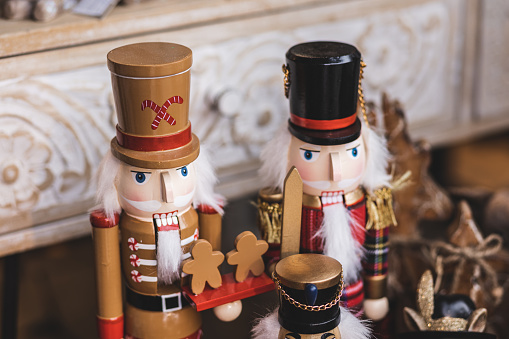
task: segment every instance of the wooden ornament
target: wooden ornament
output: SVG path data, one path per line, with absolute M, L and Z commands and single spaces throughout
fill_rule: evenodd
M 419 220 L 448 220 L 453 213 L 453 204 L 445 190 L 439 186 L 428 173 L 431 159 L 430 154 L 431 147 L 425 140 L 413 141 L 410 137 L 404 111 L 398 100 L 391 101 L 385 93 L 382 98 L 383 124 L 386 130 L 387 142 L 387 147 L 392 156 L 392 166 L 393 176 L 396 180 L 402 177 L 405 173 L 410 172 L 411 176 L 400 188 L 393 188 L 394 210 L 399 226 L 390 231 L 401 236 L 412 238 L 419 238 L 419 233 L 417 227 Z
M 191 275 L 190 281 L 191 289 L 194 294 L 200 294 L 204 290 L 206 282 L 213 288 L 217 288 L 221 286 L 222 279 L 218 267 L 224 260 L 224 255 L 218 251 L 212 251 L 212 246 L 207 240 L 199 239 L 194 245 L 191 250 L 192 258 L 185 262 L 182 269 L 184 273 Z
M 434 294 L 434 285 L 431 271 L 427 270 L 422 276 L 418 286 L 417 295 L 417 304 L 418 312 L 405 306 L 405 320 L 409 328 L 420 331 L 446 331 L 450 332 L 467 331 L 483 332 L 486 325 L 487 315 L 486 308 L 470 309 L 476 306 L 466 296 L 454 294 L 448 297 L 441 297 Z M 436 315 L 437 311 L 434 303 L 440 303 L 445 304 L 438 307 L 438 315 Z M 447 309 L 448 315 L 442 315 L 440 310 Z M 449 307 L 453 304 L 462 306 Z M 469 318 L 462 318 L 465 314 Z
M 227 262 L 231 265 L 237 265 L 235 272 L 235 278 L 237 282 L 242 282 L 248 277 L 249 271 L 255 276 L 260 276 L 264 271 L 265 267 L 262 256 L 268 249 L 268 243 L 263 240 L 258 240 L 254 234 L 249 231 L 245 231 L 237 236 L 235 243 L 235 249 L 227 253 L 226 258 Z
M 502 239 L 499 235 L 494 234 L 484 237 L 480 231 L 473 217 L 469 204 L 465 201 L 460 201 L 458 208 L 458 214 L 448 230 L 448 243 L 438 242 L 433 244 L 431 251 L 432 255 L 436 260 L 437 281 L 436 285 L 442 290 L 452 294 L 464 294 L 469 296 L 477 306 L 491 309 L 501 303 L 504 292 L 498 281 L 498 273 L 494 266 L 494 258 L 502 249 Z
M 302 208 L 302 201 L 303 191 L 302 180 L 296 167 L 294 165 L 288 172 L 284 182 L 281 235 L 281 259 L 291 255 L 298 254 L 300 250 L 301 220 Z

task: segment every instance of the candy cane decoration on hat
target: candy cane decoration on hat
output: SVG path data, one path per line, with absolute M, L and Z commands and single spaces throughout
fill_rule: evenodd
M 147 100 L 143 101 L 141 106 L 142 112 L 146 107 L 150 107 L 153 111 L 157 113 L 157 114 L 153 121 L 151 126 L 153 130 L 157 129 L 162 119 L 166 120 L 170 125 L 175 125 L 176 120 L 166 112 L 169 106 L 174 103 L 181 104 L 183 103 L 183 99 L 179 96 L 175 96 L 170 98 L 164 103 L 162 107 L 160 107 L 155 103 L 151 100 Z

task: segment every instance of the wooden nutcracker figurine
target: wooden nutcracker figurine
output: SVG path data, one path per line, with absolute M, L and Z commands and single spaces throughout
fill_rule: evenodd
M 208 240 L 214 249 L 220 249 L 221 215 L 222 211 L 218 197 L 213 193 L 214 173 L 204 154 L 200 154 L 199 139 L 192 133 L 189 119 L 191 50 L 184 46 L 168 43 L 139 43 L 114 49 L 108 55 L 108 67 L 112 74 L 113 91 L 118 120 L 117 135 L 111 142 L 111 152 L 104 159 L 98 174 L 99 183 L 98 194 L 101 209 L 91 214 L 96 263 L 98 302 L 98 324 L 101 338 L 201 338 L 201 319 L 199 313 L 187 303 L 181 292 L 181 261 L 190 257 L 190 248 L 200 237 Z M 122 279 L 125 287 L 126 303 L 122 301 Z
M 274 190 L 262 189 L 260 197 L 260 214 L 264 220 L 275 219 L 266 212 L 275 210 L 274 201 L 283 188 L 284 177 L 291 166 L 295 166 L 302 177 L 303 187 L 300 252 L 324 253 L 342 263 L 345 282 L 345 288 L 342 298 L 343 305 L 360 311 L 362 307 L 369 318 L 376 320 L 384 318 L 388 311 L 388 301 L 386 297 L 386 281 L 389 226 L 395 222 L 391 204 L 391 194 L 388 188 L 390 177 L 386 172 L 388 154 L 384 140 L 358 117 L 358 111 L 364 111 L 364 101 L 360 84 L 363 65 L 359 51 L 353 46 L 337 42 L 308 42 L 291 47 L 286 54 L 287 64 L 283 66 L 285 77 L 285 93 L 290 103 L 290 118 L 288 123 L 264 149 L 261 156 L 263 163 L 260 173 L 267 186 L 278 188 Z M 273 223 L 264 223 L 262 227 L 262 234 L 277 234 Z M 277 245 L 271 240 L 271 253 Z
M 343 283 L 342 266 L 338 261 L 325 255 L 308 253 L 309 254 L 297 254 L 284 258 L 276 264 L 273 276 L 278 291 L 279 301 L 279 308 L 258 322 L 253 329 L 254 339 L 339 339 L 370 339 L 370 330 L 359 320 L 346 309 L 340 306 L 340 298 L 343 291 Z

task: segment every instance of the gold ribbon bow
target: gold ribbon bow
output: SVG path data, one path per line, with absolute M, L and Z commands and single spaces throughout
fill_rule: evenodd
M 496 254 L 502 249 L 502 237 L 497 234 L 491 234 L 475 247 L 459 247 L 443 242 L 437 242 L 432 245 L 431 250 L 431 254 L 437 264 L 437 280 L 435 286 L 437 292 L 443 277 L 443 265 L 452 264 L 457 265 L 454 274 L 452 287 L 453 291 L 458 286 L 464 267 L 468 261 L 472 262 L 477 265 L 486 275 L 488 280 L 493 287 L 491 293 L 495 300 L 495 304 L 500 303 L 503 295 L 503 290 L 499 285 L 497 279 L 497 273 L 485 259 Z

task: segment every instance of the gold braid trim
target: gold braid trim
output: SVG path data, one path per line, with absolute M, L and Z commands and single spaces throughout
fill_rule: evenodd
M 397 227 L 397 221 L 393 209 L 392 190 L 396 191 L 403 188 L 409 184 L 411 175 L 411 171 L 407 171 L 398 179 L 392 182 L 391 185 L 392 189 L 385 187 L 374 191 L 374 195 L 372 194 L 366 193 L 366 206 L 368 215 L 368 219 L 366 227 L 367 230 L 373 228 L 377 230 L 383 229 L 392 225 Z
M 392 189 L 384 187 L 373 192 L 374 194 L 366 193 L 366 207 L 368 216 L 368 220 L 366 225 L 366 229 L 369 230 L 373 228 L 376 230 L 384 229 L 392 225 L 397 227 L 397 222 L 394 213 L 393 208 Z
M 262 238 L 269 243 L 274 243 L 279 244 L 281 237 L 281 221 L 282 207 L 280 203 L 273 202 L 271 203 L 259 200 L 258 203 L 258 212 L 259 224 L 260 230 L 262 234 Z

